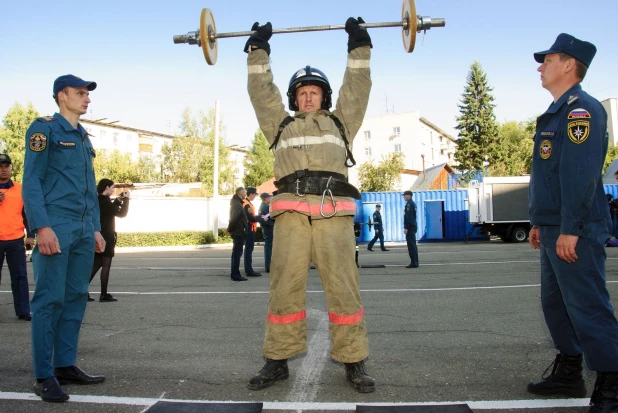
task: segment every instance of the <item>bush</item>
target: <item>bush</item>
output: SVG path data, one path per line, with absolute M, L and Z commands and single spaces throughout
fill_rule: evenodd
M 212 231 L 191 231 L 169 232 L 151 232 L 129 233 L 118 233 L 117 242 L 116 247 L 140 247 L 163 246 L 187 246 L 211 244 L 217 243 L 218 244 L 232 243 L 232 237 L 223 229 L 219 229 L 218 233 L 219 237 L 216 243 Z M 256 241 L 260 242 L 264 239 L 261 234 L 261 228 L 257 228 Z

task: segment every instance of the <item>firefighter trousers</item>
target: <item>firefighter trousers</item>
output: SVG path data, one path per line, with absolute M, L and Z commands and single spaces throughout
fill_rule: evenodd
M 265 333 L 264 354 L 266 358 L 279 360 L 286 359 L 307 351 L 306 336 L 306 312 L 305 307 L 307 276 L 312 261 L 320 275 L 327 302 L 331 343 L 330 356 L 337 361 L 347 363 L 362 361 L 368 356 L 368 342 L 363 308 L 360 296 L 359 276 L 355 261 L 355 240 L 352 216 L 334 217 L 327 219 L 312 219 L 305 215 L 290 211 L 277 216 L 277 223 L 274 228 L 274 236 L 270 278 L 270 296 Z

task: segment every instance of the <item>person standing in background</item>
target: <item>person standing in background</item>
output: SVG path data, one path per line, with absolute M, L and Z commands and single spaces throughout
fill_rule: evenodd
M 15 312 L 19 320 L 31 321 L 28 280 L 27 276 L 26 257 L 24 243 L 24 229 L 27 233 L 25 244 L 30 250 L 34 246 L 34 237 L 29 228 L 22 197 L 22 185 L 10 179 L 12 172 L 12 162 L 8 154 L 0 154 L 0 277 L 5 255 L 7 260 L 11 281 L 11 287 Z
M 403 196 L 406 203 L 404 210 L 404 233 L 406 236 L 406 241 L 409 254 L 411 261 L 409 265 L 405 268 L 419 268 L 418 249 L 416 240 L 417 224 L 417 209 L 416 205 L 412 199 L 413 193 L 410 191 L 405 191 Z
M 262 202 L 259 208 L 258 212 L 264 240 L 264 250 L 265 272 L 269 274 L 272 253 L 274 226 L 275 222 L 270 217 L 270 204 L 272 197 L 269 193 L 262 193 L 260 196 Z
M 243 187 L 239 187 L 235 190 L 235 194 L 230 201 L 230 217 L 227 231 L 232 236 L 233 242 L 233 246 L 231 260 L 231 279 L 234 281 L 247 281 L 247 278 L 243 277 L 240 272 L 240 261 L 243 254 L 243 250 L 245 242 L 248 224 L 247 217 L 244 210 L 243 205 L 246 195 L 246 191 Z
M 114 256 L 117 237 L 115 229 L 115 217 L 125 218 L 128 213 L 130 196 L 128 191 L 124 192 L 112 202 L 109 196 L 113 195 L 115 187 L 113 181 L 109 179 L 101 179 L 97 186 L 98 200 L 100 213 L 101 233 L 106 242 L 105 250 L 101 253 L 96 252 L 90 278 L 90 283 L 101 268 L 101 289 L 99 302 L 112 302 L 117 301 L 117 298 L 108 293 L 108 284 L 112 260 Z M 95 300 L 88 295 L 88 301 L 93 301 Z
M 257 195 L 257 190 L 253 187 L 246 187 L 246 198 L 243 202 L 243 206 L 248 222 L 245 243 L 244 264 L 244 268 L 246 276 L 254 277 L 255 276 L 261 276 L 262 274 L 254 270 L 252 266 L 252 254 L 254 249 L 257 227 L 258 219 L 255 213 L 255 208 L 252 203 Z
M 381 215 L 381 204 L 376 205 L 376 209 L 373 214 L 373 222 L 375 234 L 373 238 L 368 245 L 367 250 L 372 251 L 373 246 L 378 239 L 380 242 L 380 246 L 382 251 L 390 251 L 384 247 L 384 240 L 383 223 Z

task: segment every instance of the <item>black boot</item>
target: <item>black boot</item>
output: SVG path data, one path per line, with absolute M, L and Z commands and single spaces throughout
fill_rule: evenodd
M 289 378 L 289 372 L 287 363 L 287 359 L 277 360 L 267 359 L 267 362 L 257 375 L 251 378 L 247 387 L 252 390 L 260 390 L 270 386 L 279 380 L 283 380 Z
M 618 413 L 618 373 L 607 373 L 597 372 L 597 377 L 593 393 L 591 397 L 589 413 Z
M 346 372 L 346 376 L 348 380 L 352 383 L 357 391 L 361 393 L 370 393 L 375 391 L 375 380 L 366 373 L 364 361 L 353 363 L 345 363 Z
M 42 398 L 43 401 L 57 403 L 63 402 L 69 400 L 69 396 L 64 392 L 56 378 L 52 376 L 44 379 L 37 379 L 34 384 L 33 388 L 36 395 Z
M 581 354 L 577 356 L 569 356 L 562 353 L 558 353 L 553 363 L 544 372 L 541 381 L 529 383 L 527 387 L 528 392 L 540 395 L 563 395 L 568 397 L 577 398 L 585 397 L 586 393 L 585 384 L 582 377 L 582 365 L 583 357 Z M 549 370 L 553 366 L 551 374 L 546 375 Z

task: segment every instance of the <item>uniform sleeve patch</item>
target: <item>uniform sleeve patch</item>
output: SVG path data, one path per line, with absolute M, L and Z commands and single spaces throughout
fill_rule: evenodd
M 568 122 L 568 135 L 571 141 L 577 144 L 580 144 L 587 140 L 590 130 L 590 121 L 583 121 L 578 121 Z
M 540 148 L 540 154 L 541 158 L 545 160 L 549 158 L 551 156 L 552 150 L 552 145 L 550 140 L 545 140 L 541 143 Z
M 571 111 L 568 116 L 568 119 L 587 119 L 591 118 L 591 116 L 589 112 L 585 109 L 581 108 L 578 108 Z
M 29 141 L 29 149 L 35 152 L 40 152 L 46 149 L 47 143 L 47 136 L 42 133 L 34 133 L 30 136 Z

